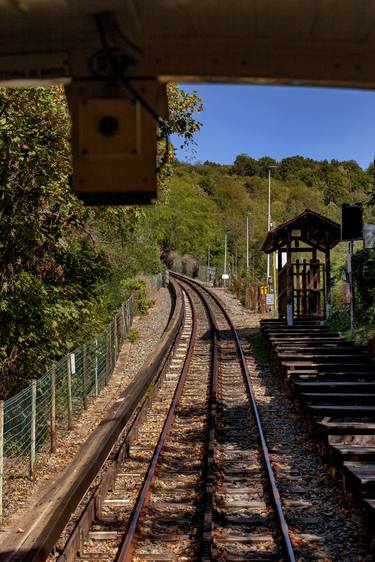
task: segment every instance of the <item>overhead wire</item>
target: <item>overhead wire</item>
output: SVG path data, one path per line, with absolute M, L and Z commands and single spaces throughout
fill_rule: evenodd
M 120 47 L 113 47 L 109 44 L 106 27 L 103 21 L 103 16 L 107 16 L 108 12 L 93 15 L 95 20 L 100 39 L 102 45 L 102 49 L 92 54 L 88 60 L 88 67 L 92 75 L 102 80 L 113 81 L 122 85 L 131 95 L 134 99 L 140 103 L 145 110 L 149 113 L 156 123 L 159 129 L 158 139 L 165 141 L 165 147 L 163 155 L 157 168 L 159 174 L 167 163 L 170 150 L 170 143 L 168 127 L 166 122 L 154 109 L 142 95 L 133 85 L 130 80 L 124 73 L 125 69 L 132 60 Z M 94 61 L 103 54 L 111 69 L 110 74 L 101 74 L 94 66 Z M 117 31 L 121 33 L 121 38 L 127 42 L 133 49 L 138 49 L 126 36 L 117 24 Z M 117 20 L 113 19 L 112 23 Z

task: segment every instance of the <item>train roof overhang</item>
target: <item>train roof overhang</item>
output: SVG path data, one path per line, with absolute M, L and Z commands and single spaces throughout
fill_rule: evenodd
M 48 54 L 50 58 L 50 78 L 82 77 L 89 74 L 87 62 L 92 53 L 101 48 L 100 41 L 94 19 L 95 13 L 110 12 L 114 14 L 124 35 L 137 49 L 137 57 L 129 71 L 132 76 L 157 77 L 161 80 L 234 82 L 295 84 L 373 88 L 375 83 L 375 3 L 367 1 L 339 0 L 231 0 L 112 0 L 0 0 L 0 80 L 11 80 L 19 54 L 34 59 Z M 37 82 L 39 77 L 25 75 L 23 79 Z M 22 81 L 22 69 L 20 65 L 19 72 L 18 80 Z
M 0 0 L 0 86 L 22 86 L 57 83 L 72 84 L 68 90 L 73 119 L 73 157 L 74 165 L 73 188 L 88 203 L 103 204 L 149 202 L 156 194 L 156 127 L 138 99 L 136 106 L 126 90 L 98 83 L 94 72 L 103 67 L 103 35 L 99 32 L 98 21 L 102 23 L 107 41 L 126 63 L 123 72 L 125 79 L 143 89 L 155 112 L 164 117 L 166 104 L 164 82 L 213 82 L 331 86 L 370 89 L 375 87 L 375 2 L 342 0 L 153 0 Z M 99 134 L 100 124 L 109 118 L 115 123 L 125 115 L 124 122 L 113 129 L 122 133 L 121 143 Z M 89 138 L 90 147 L 86 147 L 87 131 L 90 126 L 95 134 Z M 123 129 L 129 122 L 134 123 L 133 129 Z M 127 148 L 123 152 L 116 150 L 120 145 Z

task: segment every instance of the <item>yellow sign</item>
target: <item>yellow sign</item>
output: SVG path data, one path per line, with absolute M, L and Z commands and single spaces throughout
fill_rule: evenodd
M 263 285 L 261 286 L 260 287 L 260 294 L 265 295 L 269 293 L 269 287 L 267 285 Z

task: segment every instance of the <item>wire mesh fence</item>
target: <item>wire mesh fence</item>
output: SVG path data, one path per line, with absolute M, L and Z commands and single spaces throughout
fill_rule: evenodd
M 111 377 L 120 351 L 129 331 L 137 310 L 137 303 L 132 295 L 115 314 L 112 321 L 102 333 L 74 349 L 55 364 L 39 379 L 34 381 L 19 393 L 6 401 L 0 401 L 0 519 L 2 515 L 3 502 L 6 491 L 4 485 L 17 478 L 24 477 L 32 477 L 36 462 L 41 454 L 54 452 L 56 447 L 56 433 L 72 429 L 74 421 L 88 405 L 90 397 L 98 396 Z M 158 291 L 162 285 L 162 276 L 159 272 L 152 280 L 154 286 Z

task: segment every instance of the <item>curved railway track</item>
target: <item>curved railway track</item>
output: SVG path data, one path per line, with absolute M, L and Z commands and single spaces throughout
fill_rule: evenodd
M 133 381 L 123 393 L 84 446 L 67 473 L 62 474 L 56 488 L 41 501 L 42 512 L 36 515 L 19 547 L 0 560 L 34 562 L 48 558 L 50 562 L 96 561 L 172 562 L 209 561 L 292 561 L 296 559 L 283 509 L 283 502 L 293 529 L 293 542 L 298 547 L 298 559 L 331 559 L 315 555 L 308 542 L 316 541 L 317 537 L 308 533 L 302 536 L 306 520 L 298 515 L 300 508 L 309 505 L 304 499 L 309 487 L 285 487 L 285 473 L 292 482 L 297 479 L 293 466 L 284 465 L 277 454 L 284 452 L 275 443 L 273 423 L 280 427 L 278 420 L 266 421 L 271 445 L 272 464 L 257 404 L 262 397 L 253 358 L 245 355 L 238 335 L 220 299 L 206 287 L 183 276 L 172 274 L 171 289 L 175 305 L 168 325 L 159 343 Z M 281 483 L 282 502 L 273 470 L 273 462 Z M 68 525 L 60 534 L 72 512 Z
M 173 354 L 153 388 L 152 394 L 138 411 L 110 460 L 116 462 L 116 471 L 107 466 L 102 479 L 76 521 L 72 532 L 59 553 L 58 562 L 69 562 L 74 560 L 159 561 L 221 560 L 238 561 L 295 560 L 290 538 L 268 452 L 245 358 L 237 333 L 220 300 L 206 288 L 181 276 L 173 275 L 183 290 L 185 321 Z M 97 490 L 102 486 L 108 492 L 97 499 Z

